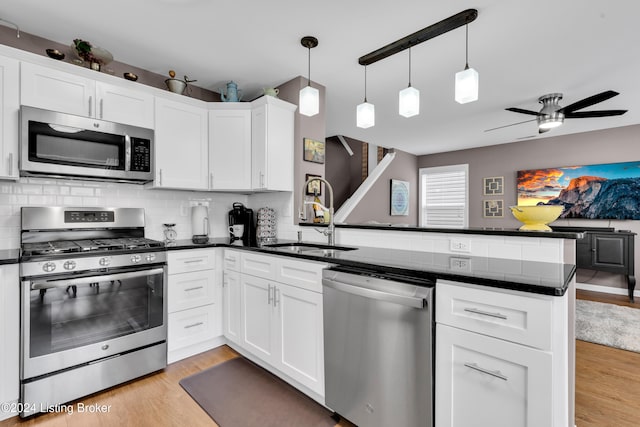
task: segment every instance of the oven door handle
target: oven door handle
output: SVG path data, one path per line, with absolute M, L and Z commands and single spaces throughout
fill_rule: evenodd
M 31 286 L 31 290 L 47 289 L 54 288 L 61 288 L 69 286 L 95 283 L 101 281 L 111 281 L 129 279 L 164 273 L 164 268 L 156 268 L 148 270 L 132 272 L 102 275 L 93 276 L 71 279 L 53 279 L 42 282 L 32 282 Z

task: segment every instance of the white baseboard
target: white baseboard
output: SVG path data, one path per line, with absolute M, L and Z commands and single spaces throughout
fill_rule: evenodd
M 620 295 L 628 295 L 628 290 L 623 288 L 617 288 L 599 285 L 590 284 L 586 283 L 582 283 L 576 282 L 576 288 L 581 290 L 592 291 L 611 294 Z M 635 289 L 634 292 L 634 297 L 640 297 L 640 290 Z

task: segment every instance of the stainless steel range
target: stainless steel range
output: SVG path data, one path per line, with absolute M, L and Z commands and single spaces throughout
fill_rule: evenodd
M 21 214 L 21 333 L 20 400 L 22 417 L 45 411 L 49 408 L 161 369 L 166 366 L 167 310 L 166 293 L 166 254 L 163 243 L 144 237 L 144 210 L 133 208 L 99 208 L 23 207 Z

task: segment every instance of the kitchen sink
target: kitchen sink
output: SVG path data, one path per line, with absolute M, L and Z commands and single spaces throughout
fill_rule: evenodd
M 311 255 L 326 256 L 332 256 L 339 252 L 355 250 L 358 249 L 354 247 L 336 246 L 326 245 L 322 244 L 297 242 L 295 243 L 268 244 L 263 246 L 263 248 L 273 249 L 273 250 L 292 253 L 302 253 Z

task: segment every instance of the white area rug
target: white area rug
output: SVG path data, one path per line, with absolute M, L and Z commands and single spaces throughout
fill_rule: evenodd
M 595 343 L 640 353 L 640 309 L 592 301 L 576 300 L 576 339 Z

